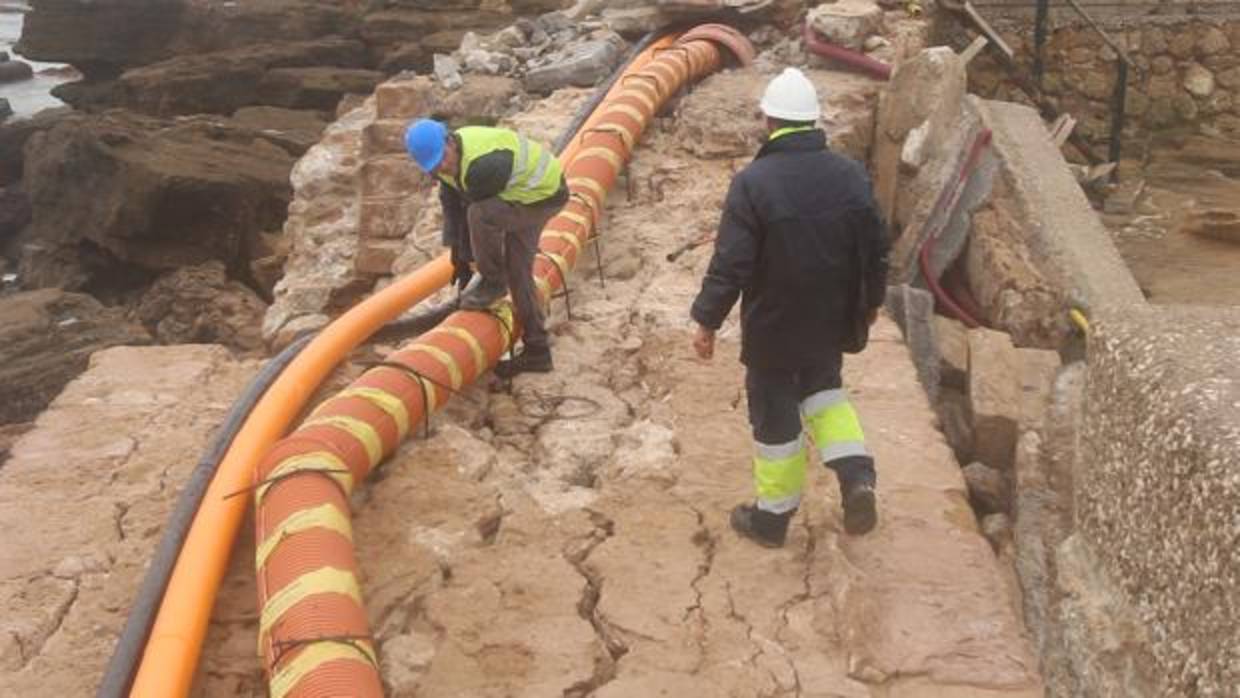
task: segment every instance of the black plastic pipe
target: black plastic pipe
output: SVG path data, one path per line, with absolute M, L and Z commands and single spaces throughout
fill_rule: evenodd
M 266 364 L 235 403 L 182 490 L 165 526 L 163 535 L 151 561 L 97 692 L 97 698 L 125 698 L 129 693 L 138 664 L 143 656 L 151 628 L 186 537 L 207 490 L 225 454 L 256 404 L 288 365 L 316 335 L 311 333 L 297 339 Z
M 150 631 L 186 536 L 208 487 L 224 455 L 255 405 L 288 365 L 313 338 L 312 334 L 298 338 L 264 366 L 232 408 L 224 424 L 191 474 L 168 520 L 163 536 L 151 562 L 97 693 L 96 698 L 125 698 L 130 690 L 138 664 L 143 656 Z M 634 58 L 660 37 L 675 29 L 670 27 L 648 33 L 630 50 L 621 64 L 582 107 L 554 144 L 554 151 L 560 155 L 583 124 L 594 112 Z M 416 318 L 423 324 L 437 324 L 439 312 L 433 312 L 426 318 Z M 389 329 L 401 329 L 409 321 L 396 320 Z
M 665 28 L 649 32 L 640 39 L 627 53 L 622 61 L 605 82 L 599 85 L 591 97 L 577 112 L 564 130 L 552 145 L 553 150 L 557 156 L 561 154 L 581 127 L 604 101 L 608 93 L 635 58 L 651 44 L 670 30 Z

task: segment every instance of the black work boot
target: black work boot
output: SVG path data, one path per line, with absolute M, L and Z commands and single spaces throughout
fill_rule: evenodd
M 460 298 L 460 307 L 465 310 L 485 310 L 508 293 L 507 285 L 502 281 L 495 280 L 480 276 L 477 280 L 469 285 L 462 294 Z
M 502 378 L 508 379 L 520 373 L 530 372 L 539 373 L 547 373 L 553 371 L 553 365 L 551 353 L 548 346 L 525 346 L 520 354 L 509 360 L 499 362 L 495 369 L 495 373 Z
M 752 504 L 741 504 L 732 510 L 730 518 L 731 527 L 739 534 L 765 547 L 778 548 L 784 545 L 789 524 L 796 510 L 780 514 L 764 511 Z
M 877 522 L 876 496 L 874 486 L 867 481 L 853 481 L 848 484 L 841 483 L 841 492 L 844 516 L 844 530 L 851 535 L 862 535 L 872 531 Z

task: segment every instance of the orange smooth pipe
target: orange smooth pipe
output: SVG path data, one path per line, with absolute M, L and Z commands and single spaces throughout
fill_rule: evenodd
M 349 495 L 353 487 L 398 448 L 404 437 L 418 430 L 428 415 L 491 368 L 518 337 L 509 300 L 486 312 L 457 311 L 434 329 L 390 355 L 335 396 L 322 403 L 295 433 L 280 441 L 258 466 L 255 528 L 260 620 L 259 648 L 268 669 L 272 698 L 315 698 L 340 695 L 343 689 L 356 698 L 382 697 L 376 643 L 370 632 L 354 550 Z M 562 156 L 572 198 L 544 229 L 533 274 L 544 302 L 554 296 L 596 230 L 605 199 L 646 126 L 682 86 L 720 67 L 721 52 L 710 39 L 686 41 L 672 47 L 670 38 L 647 49 L 616 84 Z
M 451 281 L 452 265 L 445 253 L 349 310 L 329 325 L 295 358 L 262 398 L 236 436 L 209 487 L 188 534 L 163 599 L 130 694 L 131 698 L 172 698 L 189 694 L 217 592 L 224 577 L 233 544 L 250 500 L 249 496 L 226 497 L 251 486 L 258 463 L 290 426 L 322 382 L 351 350 L 407 309 L 425 299 Z

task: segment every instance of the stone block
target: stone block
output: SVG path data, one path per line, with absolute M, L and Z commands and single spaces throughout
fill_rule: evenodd
M 853 50 L 862 50 L 866 39 L 882 31 L 883 19 L 883 9 L 870 0 L 841 0 L 830 4 L 822 4 L 810 10 L 807 19 L 813 29 L 829 42 Z
M 1162 695 L 1228 695 L 1240 682 L 1240 666 L 1232 660 L 1240 651 L 1240 617 L 1231 610 L 1240 607 L 1240 558 L 1234 553 L 1240 507 L 1240 374 L 1234 357 L 1240 355 L 1240 309 L 1217 307 L 1127 307 L 1098 319 L 1090 339 L 1089 366 L 1080 438 L 1081 452 L 1075 472 L 1077 530 L 1098 555 L 1098 570 L 1111 578 L 1133 608 L 1139 609 L 1142 626 L 1157 629 L 1150 639 L 1157 662 L 1150 668 L 1166 683 Z
M 386 155 L 396 155 L 405 153 L 404 136 L 408 124 L 407 120 L 391 119 L 375 120 L 363 128 L 363 157 L 369 158 Z
M 1217 27 L 1210 26 L 1204 29 L 1198 44 L 1198 50 L 1204 55 L 1212 55 L 1227 52 L 1230 48 L 1230 43 L 1225 33 Z
M 390 196 L 388 197 L 369 197 L 362 200 L 359 218 L 360 237 L 366 239 L 400 239 L 405 237 L 409 230 L 401 213 L 402 206 L 408 201 L 406 196 Z
M 426 76 L 412 79 L 396 79 L 380 84 L 375 90 L 377 115 L 379 119 L 395 119 L 406 121 L 427 114 L 431 109 L 431 82 Z
M 391 274 L 393 264 L 404 248 L 404 242 L 400 240 L 390 240 L 368 239 L 360 242 L 355 260 L 355 268 L 358 273 L 379 276 Z
M 1020 356 L 1021 368 L 1019 375 L 1021 390 L 1021 412 L 1020 425 L 1022 430 L 1039 429 L 1044 424 L 1052 395 L 1057 374 L 1061 365 L 1059 354 L 1055 351 L 1038 349 L 1022 348 L 1016 350 Z
M 1214 74 L 1203 66 L 1197 63 L 1191 63 L 1185 70 L 1183 81 L 1183 88 L 1193 95 L 1202 98 L 1210 96 L 1214 92 L 1216 85 Z
M 430 184 L 430 180 L 419 171 L 411 159 L 404 155 L 391 155 L 369 159 L 360 167 L 361 185 L 361 195 L 366 198 L 377 196 L 413 196 Z
M 1020 356 L 1007 334 L 986 329 L 974 329 L 969 332 L 969 401 L 973 422 L 974 444 L 974 459 L 999 470 L 1009 469 L 1012 465 L 1022 406 L 1020 384 L 1018 378 L 1021 367 Z
M 969 353 L 968 340 L 968 330 L 960 321 L 936 315 L 934 319 L 936 340 L 939 352 L 939 373 L 941 386 L 962 390 L 966 389 Z

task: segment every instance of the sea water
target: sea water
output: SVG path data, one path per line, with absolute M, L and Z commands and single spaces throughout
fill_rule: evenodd
M 0 51 L 7 52 L 12 60 L 21 60 L 31 65 L 36 74 L 32 79 L 16 82 L 0 84 L 0 97 L 8 100 L 14 112 L 12 119 L 27 117 L 43 109 L 64 105 L 61 101 L 50 95 L 50 90 L 57 85 L 78 78 L 76 71 L 65 65 L 25 60 L 13 51 L 13 46 L 20 36 L 25 13 L 30 9 L 25 3 L 14 0 L 0 0 Z

